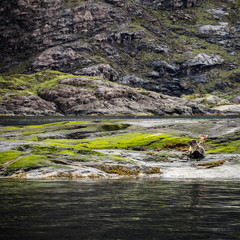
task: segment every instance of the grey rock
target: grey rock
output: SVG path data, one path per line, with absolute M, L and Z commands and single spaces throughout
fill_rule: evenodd
M 236 104 L 240 104 L 240 96 L 237 96 L 231 99 L 230 100 L 231 102 Z
M 181 0 L 153 0 L 155 1 L 149 0 L 135 0 L 135 1 L 144 5 L 151 9 L 158 10 L 172 10 L 180 8 L 187 8 L 191 7 L 196 6 L 197 2 L 197 0 L 185 0 L 187 1 Z
M 199 33 L 204 34 L 208 34 L 212 32 L 214 32 L 218 35 L 222 36 L 224 35 L 228 35 L 230 30 L 229 27 L 228 22 L 219 22 L 219 25 L 204 25 L 200 27 L 199 28 Z
M 162 72 L 166 71 L 172 73 L 176 73 L 179 69 L 177 65 L 175 64 L 170 64 L 164 61 L 158 60 L 157 60 L 153 62 L 154 69 L 157 71 Z
M 208 81 L 207 75 L 202 73 L 196 73 L 198 74 L 191 75 L 190 78 L 191 82 L 192 82 L 197 85 L 200 84 L 206 84 Z
M 153 52 L 158 53 L 167 53 L 169 50 L 167 46 L 165 45 L 160 45 L 153 47 Z
M 229 15 L 230 14 L 222 9 L 224 8 L 218 8 L 214 9 L 207 9 L 206 12 L 213 14 L 213 15 L 221 18 Z
M 187 62 L 188 66 L 195 66 L 199 65 L 208 66 L 221 65 L 224 61 L 224 59 L 220 57 L 222 56 L 212 54 L 210 55 L 209 55 L 205 53 L 200 53 L 192 59 L 188 61 Z
M 0 102 L 0 114 L 9 115 L 30 115 L 34 116 L 53 115 L 58 115 L 60 114 L 57 110 L 55 105 L 49 102 L 44 100 L 37 96 L 31 96 L 25 97 L 17 96 L 13 96 L 1 101 Z
M 161 115 L 168 114 L 189 115 L 197 113 L 200 114 L 206 114 L 214 112 L 212 110 L 192 102 L 178 98 L 165 95 L 154 92 L 148 91 L 139 92 L 135 89 L 130 87 L 103 81 L 104 80 L 93 80 L 85 77 L 77 77 L 75 78 L 64 79 L 59 81 L 60 85 L 55 87 L 54 92 L 54 99 L 53 96 L 53 91 L 47 89 L 43 90 L 38 93 L 44 100 L 53 102 L 62 113 L 67 115 L 105 114 L 129 114 L 133 115 L 138 114 L 150 114 Z M 125 79 L 132 80 L 134 76 L 126 76 Z
M 84 68 L 83 68 L 81 72 L 78 72 L 79 75 L 92 76 L 97 77 L 108 80 L 112 81 L 116 81 L 118 77 L 118 73 L 108 64 L 97 64 L 99 65 L 94 65 L 90 67 Z

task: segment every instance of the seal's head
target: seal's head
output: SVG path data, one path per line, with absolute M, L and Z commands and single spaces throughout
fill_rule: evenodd
M 205 141 L 208 137 L 208 135 L 201 135 L 203 134 L 199 135 L 200 141 Z
M 196 146 L 197 145 L 197 141 L 195 139 L 191 139 L 193 140 L 188 141 L 188 144 L 191 146 Z

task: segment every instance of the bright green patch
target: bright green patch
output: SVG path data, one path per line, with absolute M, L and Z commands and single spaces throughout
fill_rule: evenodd
M 50 139 L 42 141 L 50 146 L 60 147 L 65 148 L 72 148 L 82 152 L 90 152 L 91 150 L 88 146 L 84 145 L 77 145 L 80 141 L 81 140 L 76 140 L 60 139 L 55 139 L 49 140 Z
M 99 138 L 91 139 L 87 139 L 81 140 L 81 145 L 84 145 L 90 148 L 103 149 L 128 149 L 139 146 L 143 146 L 148 145 L 165 137 L 166 137 L 166 134 L 154 134 L 134 133 L 126 133 L 126 134 L 111 136 L 107 136 Z
M 8 126 L 10 127 L 6 127 L 5 126 L 4 131 L 8 131 L 15 130 L 19 129 L 19 127 L 12 127 Z
M 130 149 L 138 147 L 143 148 L 138 150 L 155 149 L 156 146 L 163 149 L 165 145 L 170 143 L 174 144 L 181 143 L 186 144 L 186 142 L 190 140 L 189 138 L 175 137 L 170 136 L 172 135 L 161 133 L 155 134 L 151 134 L 139 133 L 133 132 L 135 133 L 127 133 L 119 135 L 109 136 L 105 136 L 92 139 L 70 140 L 63 139 L 45 140 L 44 143 L 54 146 L 68 148 L 66 147 L 71 147 L 75 149 L 81 150 L 85 150 L 90 151 L 90 149 Z
M 210 149 L 206 151 L 208 152 L 207 153 L 213 154 L 220 153 L 224 153 L 229 154 L 231 153 L 240 154 L 240 140 L 236 140 L 238 141 L 224 142 L 226 143 L 216 144 L 209 144 Z
M 37 154 L 54 154 L 58 149 L 59 148 L 52 146 L 54 147 L 39 146 L 33 146 L 32 149 L 32 153 Z
M 8 151 L 0 152 L 0 164 L 2 164 L 9 161 L 16 159 L 18 157 L 23 154 L 23 152 L 15 150 L 12 150 Z
M 75 156 L 78 154 L 76 152 L 69 150 L 63 150 L 59 152 L 56 154 L 64 155 L 68 155 Z
M 38 155 L 29 155 L 31 156 L 24 157 L 19 159 L 13 163 L 11 164 L 7 167 L 7 171 L 8 173 L 10 172 L 17 171 L 21 169 L 26 170 L 34 168 L 45 167 L 47 167 L 53 165 L 47 158 L 46 156 Z
M 29 75 L 25 74 L 4 75 L 4 74 L 0 75 L 0 82 L 1 92 L 3 93 L 7 93 L 16 94 L 22 96 L 35 95 L 37 94 L 37 90 L 39 87 L 44 88 L 49 88 L 55 85 L 56 85 L 57 81 L 61 79 L 72 77 L 74 77 L 74 75 L 72 75 L 51 70 L 48 70 L 44 71 Z
M 168 150 L 174 149 L 184 151 L 186 149 L 187 143 L 190 139 L 190 138 L 183 137 L 179 137 L 177 136 L 173 137 L 169 135 L 170 136 L 166 136 L 166 137 L 155 142 L 150 145 L 149 146 L 150 149 L 154 149 L 158 148 Z

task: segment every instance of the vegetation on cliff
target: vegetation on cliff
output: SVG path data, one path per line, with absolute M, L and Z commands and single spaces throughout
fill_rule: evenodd
M 215 95 L 230 101 L 234 98 L 239 96 L 239 68 L 240 64 L 239 39 L 240 26 L 238 21 L 239 17 L 239 5 L 238 1 L 193 0 L 189 1 L 150 1 L 97 0 L 92 2 L 73 0 L 51 0 L 42 5 L 36 1 L 26 4 L 24 0 L 17 3 L 11 0 L 8 4 L 0 2 L 0 18 L 3 29 L 0 35 L 0 47 L 2 51 L 0 58 L 0 83 L 1 89 L 0 96 L 1 100 L 13 98 L 12 102 L 6 101 L 1 101 L 4 106 L 25 102 L 16 96 L 26 97 L 31 95 L 38 96 L 26 101 L 36 101 L 36 105 L 29 103 L 25 115 L 56 114 L 56 107 L 59 111 L 59 106 L 45 103 L 46 112 L 38 112 L 37 108 L 44 103 L 42 89 L 49 89 L 54 90 L 61 85 L 61 92 L 70 91 L 69 86 L 58 81 L 62 79 L 78 76 L 88 76 L 90 80 L 102 79 L 173 96 L 178 96 L 196 94 L 208 94 Z M 1 112 L 12 114 L 24 114 L 8 109 Z M 68 106 L 68 111 L 62 111 L 66 114 L 74 114 L 70 111 L 72 106 Z M 67 100 L 71 102 L 71 96 L 67 96 Z M 235 103 L 240 103 L 235 98 Z M 55 72 L 55 70 L 67 73 Z M 60 105 L 66 107 L 66 103 Z

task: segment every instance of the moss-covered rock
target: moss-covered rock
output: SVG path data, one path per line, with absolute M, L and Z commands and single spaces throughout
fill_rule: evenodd
M 46 156 L 40 155 L 32 155 L 28 156 L 20 158 L 14 162 L 9 165 L 8 166 L 6 170 L 8 174 L 20 170 L 28 170 L 43 167 L 48 167 L 52 165 L 51 163 Z
M 6 151 L 0 152 L 0 164 L 3 164 L 9 161 L 15 160 L 16 159 L 23 154 L 23 152 L 15 150 L 9 150 L 11 151 Z

